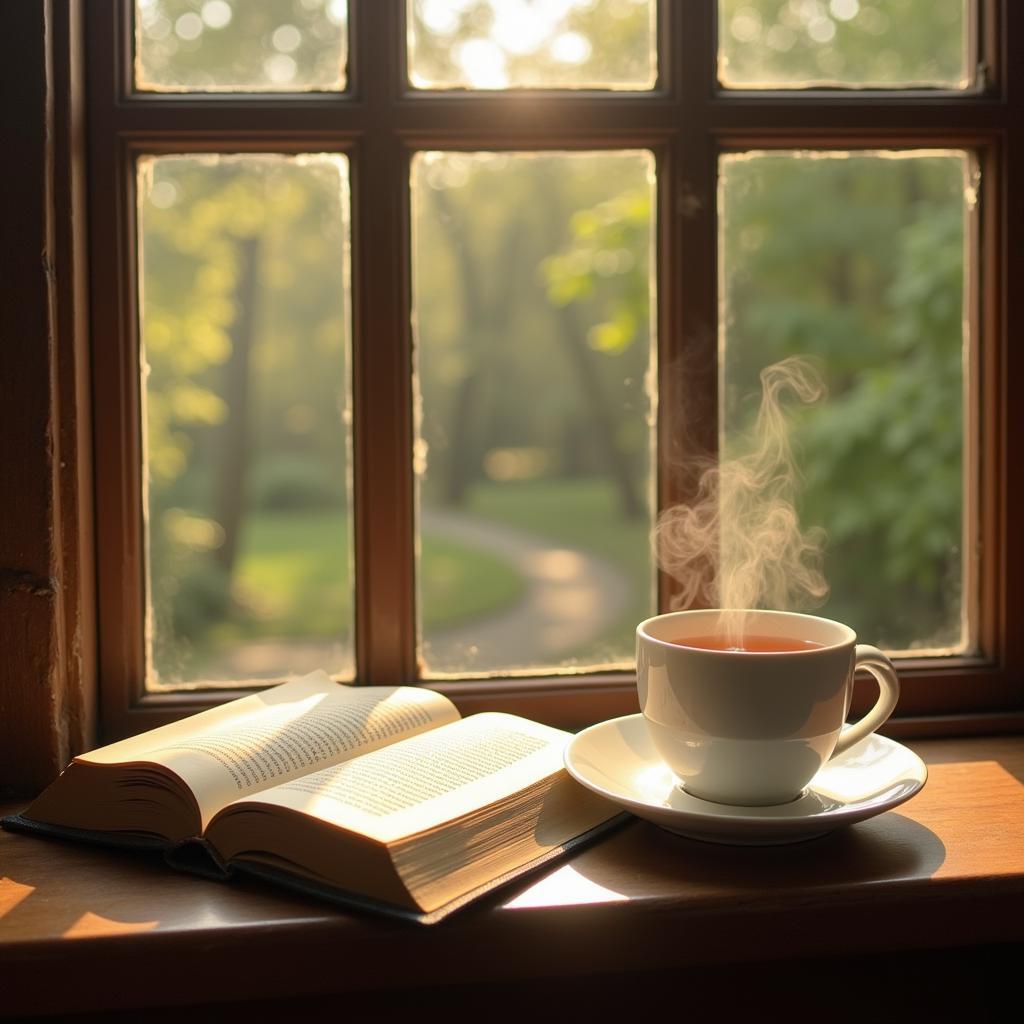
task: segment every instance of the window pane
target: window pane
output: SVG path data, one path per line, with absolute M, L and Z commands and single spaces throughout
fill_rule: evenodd
M 334 91 L 346 88 L 347 26 L 347 0 L 135 0 L 135 83 L 139 90 L 168 92 L 195 91 L 259 92 Z
M 648 152 L 524 154 L 431 152 L 416 156 L 411 175 L 414 212 L 414 295 L 421 425 L 418 447 L 421 552 L 419 574 L 422 655 L 428 674 L 478 673 L 627 664 L 633 657 L 633 628 L 652 608 L 653 582 L 650 563 L 652 406 L 651 268 L 654 162 Z
M 719 78 L 724 85 L 735 88 L 870 87 L 883 88 L 931 87 L 962 90 L 970 85 L 975 61 L 968 53 L 969 0 L 719 0 Z
M 971 642 L 966 620 L 970 584 L 965 561 L 965 352 L 965 224 L 976 195 L 967 154 L 954 151 L 893 153 L 753 153 L 724 157 L 720 167 L 723 267 L 722 447 L 726 457 L 742 455 L 758 404 L 761 369 L 789 356 L 810 356 L 823 372 L 828 395 L 814 404 L 793 403 L 790 438 L 800 471 L 796 505 L 804 528 L 822 527 L 826 533 L 824 572 L 831 591 L 820 613 L 851 624 L 863 641 L 894 649 L 964 649 Z
M 577 88 L 643 90 L 653 88 L 657 74 L 655 44 L 656 15 L 655 0 L 408 0 L 410 84 L 425 89 Z
M 348 356 L 348 169 L 344 156 L 147 157 L 139 163 L 148 568 L 150 684 L 277 677 L 318 667 L 351 675 L 351 614 Z

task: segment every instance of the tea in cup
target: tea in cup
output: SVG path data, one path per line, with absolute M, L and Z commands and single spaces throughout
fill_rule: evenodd
M 637 626 L 637 680 L 639 701 L 653 745 L 690 795 L 719 803 L 756 806 L 786 803 L 797 798 L 827 760 L 866 737 L 887 721 L 899 698 L 899 682 L 891 661 L 876 647 L 857 643 L 855 631 L 838 622 L 806 614 L 757 610 L 742 611 L 696 610 L 655 615 Z M 844 732 L 843 727 L 851 702 L 855 670 L 867 669 L 878 681 L 880 696 L 870 713 Z M 743 629 L 734 635 L 730 623 Z

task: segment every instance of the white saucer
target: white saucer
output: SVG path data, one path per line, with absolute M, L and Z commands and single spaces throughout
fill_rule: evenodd
M 705 801 L 686 793 L 653 748 L 643 716 L 638 714 L 598 723 L 575 736 L 565 750 L 565 764 L 570 774 L 581 784 L 635 814 L 673 832 L 696 839 L 736 845 L 765 845 L 791 843 L 818 837 L 838 827 L 873 817 L 906 801 L 924 787 L 928 769 L 916 754 L 895 741 L 874 733 L 827 763 L 810 783 L 802 796 L 786 804 L 758 807 L 734 806 Z

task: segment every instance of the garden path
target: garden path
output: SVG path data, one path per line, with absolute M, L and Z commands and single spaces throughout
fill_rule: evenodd
M 602 558 L 581 550 L 553 546 L 550 540 L 513 527 L 445 510 L 432 510 L 421 515 L 424 532 L 481 548 L 507 561 L 526 579 L 527 589 L 521 602 L 487 618 L 442 630 L 424 640 L 425 661 L 440 671 L 508 670 L 558 662 L 592 645 L 619 620 L 630 600 L 631 582 L 621 570 Z

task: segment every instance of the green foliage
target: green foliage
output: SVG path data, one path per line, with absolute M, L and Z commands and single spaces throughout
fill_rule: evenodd
M 279 454 L 270 454 L 259 460 L 253 468 L 250 492 L 250 507 L 255 511 L 281 511 L 344 507 L 346 495 L 345 481 L 340 471 L 333 476 L 327 472 L 323 460 L 311 454 Z
M 730 159 L 723 166 L 725 329 L 723 408 L 724 452 L 731 455 L 758 408 L 762 367 L 792 355 L 811 356 L 822 368 L 830 391 L 826 402 L 796 415 L 793 438 L 803 476 L 801 511 L 804 527 L 822 526 L 829 537 L 825 569 L 832 595 L 822 611 L 848 622 L 875 642 L 898 648 L 959 643 L 963 497 L 963 395 L 964 160 L 957 154 L 886 159 L 872 155 L 813 159 L 784 154 Z M 551 304 L 589 302 L 600 279 L 601 254 L 635 251 L 641 243 L 643 195 L 626 193 L 573 216 L 571 241 L 543 264 Z M 648 278 L 639 268 L 626 265 L 590 343 L 610 355 L 628 349 L 630 317 L 647 309 Z
M 804 473 L 803 524 L 823 526 L 829 537 L 825 572 L 833 590 L 823 612 L 847 621 L 873 642 L 895 647 L 958 643 L 962 544 L 963 396 L 964 160 L 955 154 L 887 159 L 869 156 L 810 160 L 768 155 L 728 162 L 724 170 L 727 323 L 725 361 L 725 438 L 739 436 L 756 410 L 760 367 L 795 353 L 815 356 L 825 371 L 828 400 L 797 415 L 793 437 Z
M 209 555 L 219 542 L 217 525 L 210 520 L 189 515 L 178 508 L 164 511 L 157 521 L 151 520 L 149 565 L 151 594 L 151 638 L 153 663 L 165 681 L 189 678 L 197 650 L 204 647 L 209 632 L 228 615 L 232 606 L 232 582 L 227 572 Z
M 344 514 L 347 492 L 345 263 L 347 251 L 346 165 L 339 157 L 151 157 L 141 163 L 143 283 L 142 339 L 146 373 L 146 419 L 151 597 L 153 605 L 155 667 L 162 676 L 175 677 L 182 658 L 174 650 L 204 646 L 204 635 L 227 613 L 234 598 L 215 607 L 192 597 L 215 590 L 210 581 L 225 574 L 218 590 L 232 595 L 229 567 L 213 569 L 226 538 L 218 487 L 230 452 L 224 430 L 232 384 L 230 359 L 246 302 L 254 330 L 244 388 L 250 396 L 243 456 L 251 469 L 242 502 L 256 500 L 275 507 L 313 502 Z M 252 297 L 240 293 L 241 245 L 257 242 L 256 291 Z M 183 516 L 212 522 L 216 542 L 196 547 L 193 536 L 171 527 Z M 290 482 L 302 493 L 282 494 Z
M 162 90 L 236 90 L 257 89 L 277 91 L 340 88 L 345 82 L 347 4 L 342 0 L 136 0 L 139 13 L 137 39 L 141 77 L 147 87 Z
M 967 4 L 960 0 L 719 0 L 721 53 L 719 63 L 720 76 L 735 87 L 772 85 L 923 86 L 958 87 L 972 69 L 964 67 Z
M 565 247 L 541 263 L 549 301 L 557 307 L 592 298 L 599 289 L 599 307 L 606 317 L 589 328 L 588 339 L 593 349 L 613 355 L 620 354 L 640 339 L 646 341 L 649 329 L 649 312 L 651 289 L 647 260 L 636 258 L 645 251 L 652 217 L 652 190 L 647 186 L 624 191 L 593 207 L 578 210 L 570 220 L 571 238 Z
M 424 154 L 414 166 L 413 181 L 416 222 L 414 260 L 417 360 L 424 415 L 422 428 L 427 444 L 427 470 L 423 480 L 427 501 L 448 502 L 444 486 L 454 475 L 476 482 L 487 478 L 483 461 L 488 449 L 531 447 L 548 453 L 548 476 L 605 474 L 616 455 L 631 466 L 638 482 L 647 474 L 647 437 L 643 424 L 649 404 L 644 385 L 650 358 L 651 156 L 643 152 L 596 154 Z M 594 428 L 594 398 L 581 376 L 576 348 L 590 346 L 590 368 L 604 397 L 603 408 L 615 421 L 619 451 L 611 453 Z

